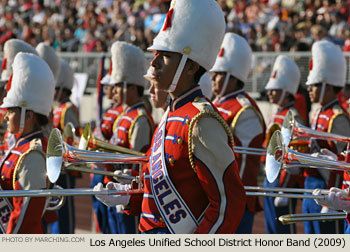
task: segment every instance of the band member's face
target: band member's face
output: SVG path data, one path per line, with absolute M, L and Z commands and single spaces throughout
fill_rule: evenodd
M 107 99 L 112 100 L 114 95 L 113 90 L 113 86 L 109 85 L 105 85 L 104 87 L 104 91 L 106 95 Z
M 159 90 L 167 90 L 171 84 L 181 59 L 182 55 L 179 53 L 163 51 L 155 51 L 154 53 L 154 57 L 151 62 L 150 64 L 153 68 L 152 79 L 155 88 Z
M 322 88 L 322 84 L 317 84 L 313 85 L 309 85 L 307 88 L 307 90 L 309 94 L 310 101 L 313 103 L 315 103 L 319 102 L 321 90 Z
M 277 104 L 280 100 L 280 98 L 282 94 L 282 90 L 280 89 L 275 89 L 271 90 L 268 90 L 267 93 L 269 101 L 269 102 L 273 104 Z
M 113 92 L 113 98 L 117 104 L 122 104 L 123 102 L 123 84 L 117 84 L 115 86 L 114 84 L 112 91 L 113 89 L 112 94 Z
M 19 132 L 20 117 L 21 109 L 18 107 L 14 107 L 12 108 L 7 108 L 7 111 L 4 118 L 7 122 L 7 127 L 8 131 L 12 134 L 15 134 Z
M 168 94 L 166 91 L 162 90 L 156 89 L 154 84 L 152 80 L 150 83 L 149 94 L 150 92 L 150 100 L 153 107 L 157 108 L 161 108 L 165 106 L 167 102 L 167 100 L 166 102 Z
M 225 80 L 226 74 L 225 72 L 212 72 L 211 76 L 212 86 L 212 91 L 215 96 L 218 96 L 220 93 L 223 86 Z

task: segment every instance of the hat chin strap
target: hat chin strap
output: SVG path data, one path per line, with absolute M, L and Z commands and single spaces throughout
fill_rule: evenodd
M 230 73 L 228 72 L 226 72 L 226 74 L 224 82 L 221 90 L 218 96 L 221 97 L 223 96 L 226 91 L 230 77 Z
M 281 104 L 283 101 L 285 97 L 286 93 L 286 91 L 284 90 L 282 90 L 282 93 L 278 102 L 277 105 L 281 106 Z
M 124 109 L 127 105 L 126 106 L 127 91 L 127 82 L 125 81 L 123 81 L 123 105 Z
M 22 134 L 24 129 L 25 119 L 26 109 L 25 107 L 21 107 L 20 122 L 19 129 L 19 133 Z
M 322 103 L 323 101 L 325 92 L 326 84 L 325 82 L 322 82 L 322 85 L 320 95 L 318 102 L 318 103 Z
M 168 89 L 167 92 L 170 93 L 174 92 L 176 88 L 180 77 L 183 71 L 183 70 L 188 58 L 188 55 L 184 54 L 183 54 L 180 62 L 176 72 L 173 79 L 172 83 Z

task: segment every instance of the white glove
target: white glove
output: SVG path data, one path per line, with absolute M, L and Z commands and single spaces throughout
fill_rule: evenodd
M 129 203 L 130 197 L 129 195 L 111 194 L 96 194 L 95 197 L 100 201 L 106 205 L 109 206 L 123 205 L 127 205 Z M 109 182 L 104 189 L 102 183 L 98 183 L 94 188 L 93 190 L 96 191 L 105 191 L 112 190 L 125 191 L 131 188 L 131 186 L 129 185 L 124 185 L 117 183 Z
M 326 195 L 322 194 L 320 189 L 317 188 L 316 190 L 315 188 L 312 194 L 316 196 L 323 195 L 325 196 L 323 199 L 314 199 L 317 204 L 323 206 L 327 206 L 328 208 L 329 204 L 329 203 L 327 199 L 326 198 Z
M 323 155 L 320 155 L 320 157 L 325 158 L 331 160 L 337 160 L 338 158 L 338 156 L 334 153 L 328 149 L 324 148 L 323 147 L 320 151 L 320 153 Z
M 342 190 L 338 188 L 334 187 L 332 187 L 329 191 L 328 195 L 323 199 L 315 199 L 316 203 L 320 205 L 323 205 L 335 210 L 342 210 L 346 212 L 350 212 L 350 200 L 345 199 L 348 197 L 348 193 L 346 190 Z M 315 189 L 313 193 L 313 195 L 319 195 L 315 193 L 320 193 L 320 192 L 315 191 L 320 189 Z
M 289 199 L 285 197 L 276 197 L 274 201 L 274 206 L 277 207 L 284 207 L 288 205 L 288 203 Z
M 132 180 L 131 178 L 124 177 L 127 176 L 131 176 L 132 172 L 131 169 L 124 169 L 123 171 L 119 170 L 114 171 L 114 174 L 117 175 L 113 177 L 116 181 L 122 184 L 131 184 Z
M 321 213 L 336 213 L 339 211 L 337 211 L 325 206 L 323 206 L 320 212 Z

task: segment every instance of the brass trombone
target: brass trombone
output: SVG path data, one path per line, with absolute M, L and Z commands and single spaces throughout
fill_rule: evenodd
M 50 134 L 48 142 L 46 158 L 47 168 L 47 172 L 49 180 L 53 183 L 57 181 L 60 173 L 62 164 L 66 167 L 71 165 L 93 163 L 107 164 L 112 163 L 143 163 L 148 162 L 149 157 L 145 156 L 122 154 L 111 153 L 107 153 L 83 150 L 73 147 L 67 144 L 63 141 L 61 133 L 58 129 L 53 129 Z M 80 167 L 78 168 L 69 168 L 72 169 L 79 169 L 79 171 L 83 171 L 93 173 L 94 170 L 87 168 Z M 107 175 L 104 171 L 98 171 L 100 174 Z
M 325 221 L 342 220 L 346 218 L 346 213 L 342 212 L 338 212 L 334 213 L 318 213 L 298 214 L 281 215 L 278 219 L 282 224 L 288 225 L 286 224 L 291 224 L 299 222 L 310 221 Z
M 290 141 L 296 138 L 315 138 L 323 140 L 343 142 L 350 143 L 350 137 L 348 137 L 332 133 L 325 132 L 312 129 L 308 127 L 302 125 L 295 120 L 293 113 L 290 110 L 285 117 L 281 130 L 282 135 L 283 139 L 283 143 L 287 146 L 289 145 Z
M 266 177 L 271 184 L 278 176 L 281 169 L 286 169 L 296 167 L 304 167 L 324 169 L 344 171 L 348 171 L 350 168 L 350 164 L 345 162 L 326 159 L 315 157 L 309 154 L 300 153 L 292 150 L 286 146 L 283 139 L 284 139 L 280 131 L 275 131 L 271 138 L 267 151 L 266 158 Z
M 145 156 L 145 154 L 140 152 L 136 151 L 126 148 L 114 145 L 99 139 L 95 138 L 92 133 L 90 124 L 88 123 L 85 127 L 82 135 L 79 142 L 79 149 L 84 150 L 93 149 L 91 150 L 101 149 L 105 151 L 118 153 L 125 154 L 141 156 Z

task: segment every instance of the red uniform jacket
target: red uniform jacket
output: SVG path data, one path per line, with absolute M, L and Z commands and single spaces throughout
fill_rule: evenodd
M 266 126 L 262 115 L 255 101 L 243 90 L 238 90 L 238 91 L 228 94 L 219 99 L 215 99 L 213 103 L 217 108 L 222 116 L 230 127 L 234 136 L 235 146 L 241 146 L 255 148 L 262 148 L 265 137 Z M 240 173 L 244 186 L 257 186 L 258 184 L 257 179 L 260 168 L 260 157 L 256 155 L 244 155 L 235 153 L 238 166 L 240 169 Z M 254 213 L 259 211 L 262 209 L 259 203 L 258 197 L 247 197 L 247 206 L 249 210 Z M 250 127 L 242 130 L 250 132 L 246 136 L 238 130 L 239 124 L 244 124 L 244 127 Z M 251 115 L 245 116 L 244 114 L 248 108 L 250 111 Z
M 246 203 L 246 198 L 244 189 L 238 173 L 238 169 L 232 148 L 228 145 L 227 138 L 216 148 L 210 149 L 213 158 L 220 157 L 224 150 L 228 150 L 228 156 L 225 156 L 225 161 L 230 160 L 228 165 L 221 174 L 222 165 L 218 163 L 212 164 L 212 160 L 199 152 L 193 156 L 195 169 L 193 169 L 189 160 L 189 125 L 192 119 L 207 106 L 212 110 L 215 110 L 212 104 L 204 98 L 199 87 L 190 90 L 181 96 L 174 99 L 169 105 L 170 109 L 165 128 L 165 135 L 164 150 L 166 161 L 166 166 L 170 179 L 196 219 L 203 218 L 194 233 L 234 233 L 242 218 Z M 144 194 L 142 202 L 142 210 L 139 228 L 141 232 L 157 228 L 166 227 L 155 202 L 152 192 L 150 182 L 150 168 L 148 164 L 144 177 Z M 222 133 L 223 128 L 219 126 L 217 119 L 208 118 L 215 122 L 218 128 L 214 128 L 202 136 L 204 138 L 208 137 L 206 134 L 210 135 L 215 138 L 215 131 Z M 139 198 L 132 196 L 130 202 L 130 214 L 134 209 L 138 210 Z M 153 137 L 155 138 L 159 129 L 157 128 Z M 196 148 L 201 148 L 194 145 L 194 153 L 196 153 Z M 152 147 L 155 143 L 153 138 Z
M 335 132 L 333 128 L 335 127 L 334 123 L 337 118 L 341 116 L 345 117 L 349 121 L 347 114 L 339 104 L 337 99 L 331 103 L 316 111 L 312 118 L 311 127 L 317 130 L 326 132 L 330 132 L 341 135 L 340 132 Z M 338 152 L 337 148 L 334 142 L 330 141 L 312 139 L 310 142 L 310 149 L 311 153 L 319 151 L 322 148 L 326 148 L 337 154 Z M 336 174 L 342 174 L 342 172 L 332 171 L 330 175 L 329 181 L 325 181 L 328 183 L 328 188 L 333 186 L 337 186 L 339 187 L 342 183 L 342 178 L 336 182 Z M 307 168 L 304 172 L 304 176 L 320 176 L 318 169 Z M 348 131 L 350 124 L 348 123 L 343 130 Z
M 44 197 L 15 197 L 11 198 L 8 198 L 13 208 L 12 212 L 9 216 L 9 223 L 6 232 L 7 234 L 16 233 L 43 233 L 41 221 L 45 206 L 46 198 Z M 38 141 L 42 143 L 42 148 L 41 152 L 46 152 L 47 139 L 43 135 L 41 132 L 35 132 L 18 139 L 15 146 L 5 154 L 1 161 L 1 176 L 0 185 L 3 190 L 24 190 L 19 182 L 20 178 L 19 179 L 18 169 L 25 156 L 28 155 L 28 151 L 32 148 L 33 143 Z M 45 181 L 39 181 L 39 184 L 47 184 L 45 173 L 44 174 L 40 174 L 35 178 L 30 178 L 32 184 L 34 179 L 45 179 Z M 44 189 L 47 187 L 41 188 L 29 188 L 33 185 L 29 184 L 24 186 L 28 189 Z M 45 172 L 46 168 L 44 166 L 41 171 Z M 29 169 L 25 165 L 23 169 Z M 26 173 L 30 171 L 22 171 Z M 45 157 L 43 157 L 44 161 Z
M 122 113 L 123 109 L 123 106 L 121 105 L 115 105 L 117 106 L 113 106 L 107 110 L 102 119 L 100 129 L 104 139 L 109 141 L 113 134 L 113 125 L 116 120 L 117 120 L 118 116 Z

